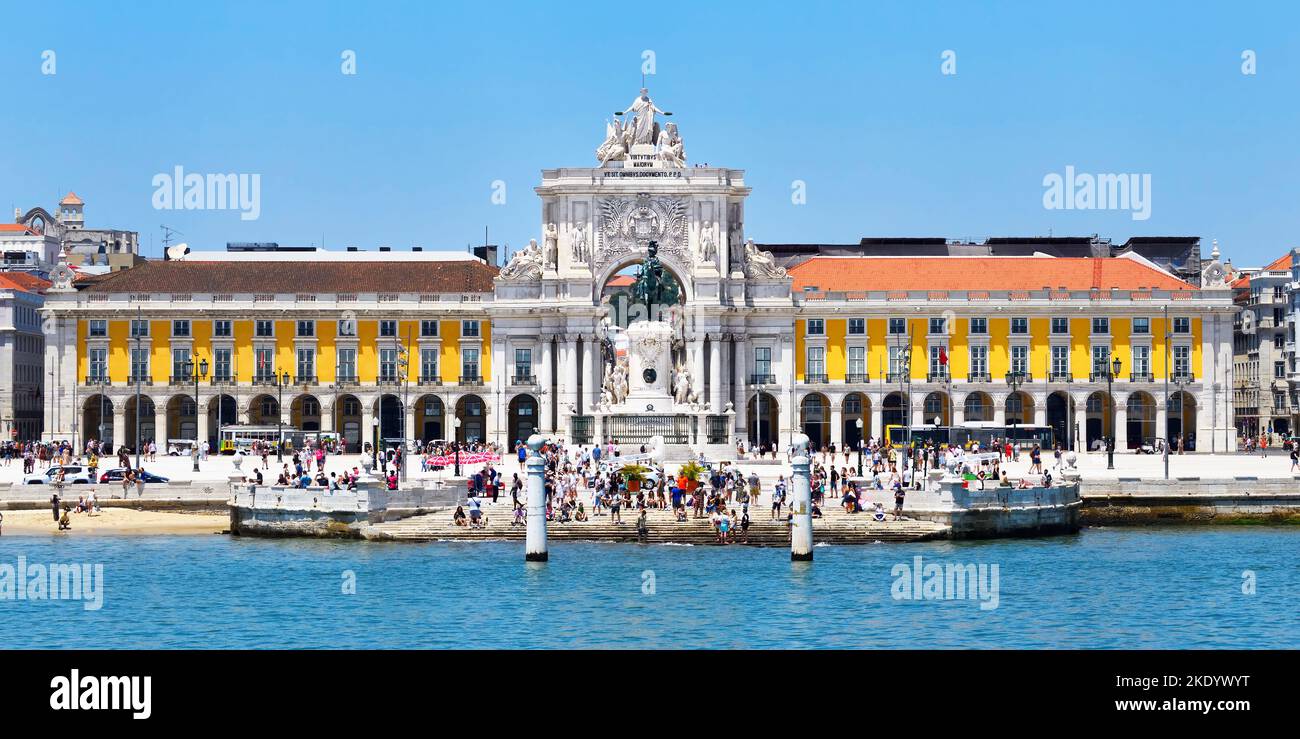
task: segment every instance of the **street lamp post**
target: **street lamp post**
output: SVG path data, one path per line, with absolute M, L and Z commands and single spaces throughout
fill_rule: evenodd
M 863 473 L 862 456 L 864 441 L 864 421 L 860 416 L 856 421 L 856 427 L 858 428 L 859 436 L 857 443 L 858 449 L 857 473 L 858 477 L 862 477 Z
M 462 422 L 458 416 L 453 419 L 453 426 L 455 430 L 453 434 L 454 462 L 454 468 L 453 475 L 458 478 L 461 474 L 459 454 L 460 449 L 459 428 Z
M 1114 358 L 1108 367 L 1105 367 L 1108 390 L 1108 399 L 1110 406 L 1110 436 L 1107 446 L 1107 470 L 1114 470 L 1114 458 L 1116 422 L 1115 416 L 1117 410 L 1112 391 L 1114 378 L 1121 371 L 1121 360 Z
M 193 472 L 200 472 L 199 461 L 199 445 L 201 441 L 198 437 L 199 399 L 199 382 L 201 378 L 206 378 L 208 371 L 208 363 L 206 359 L 201 360 L 196 364 L 192 357 L 184 362 L 184 369 L 187 375 L 191 376 L 194 381 L 194 390 L 195 446 L 192 454 L 193 458 Z
M 377 470 L 378 466 L 379 432 L 380 430 L 380 418 L 376 416 L 372 421 L 372 469 Z
M 135 467 L 138 471 L 141 467 L 141 443 L 140 432 L 141 428 L 140 417 L 141 387 L 142 377 L 134 363 L 137 357 L 132 357 L 132 371 L 134 375 L 136 389 L 135 398 Z M 136 356 L 141 356 L 141 337 L 143 323 L 141 317 L 141 309 L 137 306 L 137 317 L 132 327 L 136 346 Z
M 1010 385 L 1013 397 L 1018 393 L 1019 387 L 1023 385 L 1025 381 L 1025 373 L 1022 371 L 1014 371 L 1008 377 L 1008 384 Z M 1016 438 L 1020 416 L 1023 411 L 1023 401 L 1022 401 L 1012 423 L 1012 437 L 1011 442 L 1013 446 L 1017 446 L 1018 439 Z
M 105 411 L 105 407 L 106 387 L 108 378 L 106 373 L 108 368 L 104 368 L 97 378 L 98 385 L 100 392 L 100 412 L 97 439 L 99 445 L 101 457 L 105 453 L 104 444 L 104 435 L 105 423 L 104 419 Z M 112 449 L 107 452 L 111 453 Z
M 283 462 L 283 448 L 284 444 L 283 433 L 283 389 L 289 385 L 290 379 L 289 373 L 286 371 L 279 376 L 276 383 L 277 387 L 277 462 Z

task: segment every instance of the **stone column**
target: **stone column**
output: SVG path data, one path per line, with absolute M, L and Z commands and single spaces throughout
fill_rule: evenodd
M 552 433 L 554 429 L 553 419 L 556 390 L 553 378 L 553 340 L 548 336 L 543 335 L 541 346 L 541 359 L 539 371 L 539 382 L 541 389 L 539 404 L 540 408 L 539 431 L 544 436 Z
M 884 433 L 883 414 L 883 402 L 884 394 L 879 392 L 876 396 L 871 398 L 871 413 L 869 434 L 874 438 L 879 439 L 883 438 Z
M 1114 403 L 1114 431 L 1115 447 L 1116 453 L 1124 452 L 1127 448 L 1127 411 L 1126 404 Z
M 404 406 L 404 411 L 403 415 L 404 423 L 404 438 L 409 441 L 417 438 L 415 434 L 415 422 L 414 403 L 411 403 L 410 407 Z
M 544 562 L 548 560 L 545 487 L 544 483 L 545 463 L 540 454 L 540 450 L 544 443 L 544 437 L 534 433 L 527 441 L 529 452 L 526 462 L 527 503 L 525 560 L 532 562 Z
M 733 347 L 733 396 L 732 400 L 736 414 L 736 433 L 742 436 L 746 434 L 748 417 L 746 389 L 748 380 L 746 376 L 747 368 L 746 342 L 744 333 L 732 335 Z
M 1035 400 L 1033 419 L 1033 424 L 1039 426 L 1043 426 L 1047 425 L 1046 406 L 1046 397 Z
M 813 557 L 813 538 L 811 508 L 810 463 L 808 450 L 809 440 L 807 436 L 801 433 L 795 433 L 792 438 L 791 511 L 793 515 L 790 529 L 791 537 L 791 561 L 811 561 Z
M 721 342 L 722 334 L 712 334 L 709 338 L 710 357 L 709 378 L 710 405 L 713 413 L 722 413 L 725 401 L 723 383 Z
M 1156 412 L 1156 421 L 1155 436 L 1159 438 L 1166 438 L 1166 443 L 1170 443 L 1167 437 L 1168 423 L 1168 410 L 1162 397 L 1156 401 L 1157 414 Z M 1171 448 L 1174 453 L 1176 453 L 1176 448 Z
M 361 442 L 358 451 L 363 450 L 367 444 L 374 444 L 374 429 L 373 422 L 375 417 L 370 404 L 362 401 L 361 426 L 359 433 Z
M 209 438 L 209 419 L 208 414 L 204 412 L 196 405 L 196 442 L 200 445 Z
M 692 384 L 692 388 L 703 401 L 704 398 L 704 379 L 705 367 L 704 350 L 705 334 L 696 333 L 690 341 L 690 365 Z
M 160 402 L 155 401 L 155 425 L 153 442 L 154 440 L 160 453 L 165 453 L 170 432 L 167 421 L 168 422 L 166 409 L 167 401 Z
M 112 443 L 115 448 L 126 443 L 126 414 L 125 401 L 114 403 L 113 409 L 112 432 Z
M 593 380 L 593 337 L 589 334 L 581 335 L 582 342 L 579 369 L 580 395 L 579 414 L 589 414 L 594 407 L 594 392 L 595 384 Z
M 570 409 L 577 401 L 577 347 L 574 335 L 567 334 L 562 337 L 561 354 L 561 367 L 558 396 L 560 415 L 560 425 L 567 437 L 572 431 L 570 418 L 572 414 Z
M 842 450 L 844 442 L 843 431 L 843 406 L 842 401 L 837 403 L 832 401 L 830 407 L 830 443 L 836 446 L 837 451 Z

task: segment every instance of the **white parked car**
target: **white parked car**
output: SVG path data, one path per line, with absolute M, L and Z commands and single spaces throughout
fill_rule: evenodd
M 43 473 L 30 474 L 24 478 L 24 484 L 49 484 L 54 482 L 61 468 L 64 472 L 64 484 L 88 484 L 92 482 L 88 469 L 80 465 L 56 465 L 49 468 Z

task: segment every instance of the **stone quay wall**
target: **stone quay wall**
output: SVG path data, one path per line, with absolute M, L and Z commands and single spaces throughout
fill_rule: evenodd
M 355 490 L 334 492 L 318 488 L 301 489 L 236 483 L 229 504 L 231 533 L 237 535 L 278 537 L 293 536 L 344 538 L 362 538 L 361 530 L 368 525 L 432 512 L 456 505 L 463 497 L 459 488 L 445 487 L 430 488 L 412 487 L 395 491 L 388 490 L 376 481 L 361 481 Z

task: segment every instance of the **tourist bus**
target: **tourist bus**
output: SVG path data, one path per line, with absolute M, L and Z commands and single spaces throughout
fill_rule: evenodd
M 327 443 L 339 440 L 338 432 L 320 431 L 306 431 L 290 427 L 243 425 L 222 426 L 219 436 L 219 449 L 221 454 L 233 454 L 239 451 L 250 453 L 255 442 L 262 442 L 274 445 L 278 437 L 284 441 L 288 450 L 305 448 L 309 442 Z

